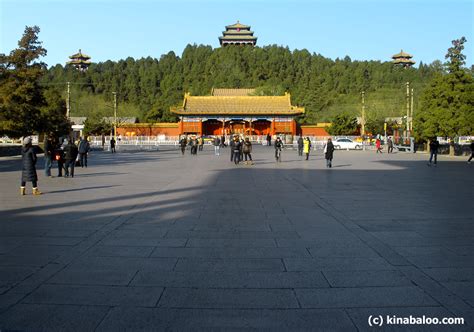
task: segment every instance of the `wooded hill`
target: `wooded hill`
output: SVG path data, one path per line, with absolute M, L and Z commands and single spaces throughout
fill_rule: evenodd
M 227 47 L 214 49 L 210 46 L 188 45 L 179 57 L 172 51 L 157 59 L 149 57 L 137 60 L 130 58 L 116 62 L 110 61 L 92 64 L 86 72 L 80 72 L 72 67 L 57 65 L 50 68 L 42 80 L 42 84 L 58 89 L 65 96 L 67 82 L 71 82 L 71 116 L 113 116 L 112 101 L 112 91 L 118 92 L 118 116 L 136 116 L 142 121 L 175 121 L 176 117 L 169 112 L 169 108 L 182 103 L 184 93 L 189 92 L 193 95 L 209 95 L 212 88 L 258 88 L 256 93 L 264 95 L 280 95 L 287 91 L 292 94 L 292 104 L 306 107 L 306 114 L 297 121 L 304 123 L 312 123 L 331 120 L 338 113 L 359 115 L 361 108 L 361 92 L 365 90 L 367 117 L 401 116 L 406 112 L 406 84 L 408 80 L 414 89 L 415 113 L 418 105 L 418 97 L 431 79 L 443 70 L 441 62 L 436 61 L 429 65 L 420 63 L 418 67 L 405 69 L 394 65 L 389 61 L 352 61 L 348 55 L 343 59 L 332 60 L 305 50 L 293 50 L 276 45 L 261 47 Z

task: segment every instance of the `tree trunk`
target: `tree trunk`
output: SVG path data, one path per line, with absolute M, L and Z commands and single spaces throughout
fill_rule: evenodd
M 432 141 L 428 140 L 427 141 L 425 151 L 429 153 L 430 151 L 430 142 Z
M 449 145 L 449 155 L 451 156 L 455 156 L 455 149 L 454 140 L 451 139 Z

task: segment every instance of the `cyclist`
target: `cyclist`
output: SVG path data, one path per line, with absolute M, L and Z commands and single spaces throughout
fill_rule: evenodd
M 283 146 L 283 143 L 280 137 L 277 137 L 274 144 L 275 150 L 275 157 L 277 162 L 281 162 L 281 154 Z

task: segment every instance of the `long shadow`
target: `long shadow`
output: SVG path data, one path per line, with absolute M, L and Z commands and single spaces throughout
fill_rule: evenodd
M 130 173 L 120 172 L 99 172 L 95 173 L 81 174 L 76 174 L 75 177 L 95 177 L 106 176 L 123 175 L 129 174 Z
M 49 191 L 47 192 L 48 194 L 61 193 L 73 192 L 80 191 L 96 189 L 100 189 L 116 187 L 120 187 L 122 185 L 110 185 L 106 186 L 98 186 L 86 187 L 70 189 L 59 190 Z

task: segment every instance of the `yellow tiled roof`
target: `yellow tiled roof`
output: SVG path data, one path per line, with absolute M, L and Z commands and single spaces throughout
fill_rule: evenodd
M 304 108 L 291 106 L 289 94 L 282 96 L 193 96 L 185 95 L 185 99 L 182 107 L 170 110 L 174 113 L 182 115 L 197 115 L 195 114 L 210 115 L 239 114 L 270 115 L 296 115 L 304 113 Z
M 407 53 L 403 52 L 403 50 L 401 50 L 401 52 L 396 54 L 392 56 L 393 59 L 400 58 L 412 58 L 413 56 Z
M 247 96 L 253 94 L 255 91 L 255 89 L 233 89 L 219 88 L 215 88 L 214 90 L 213 88 L 211 95 L 214 96 Z

